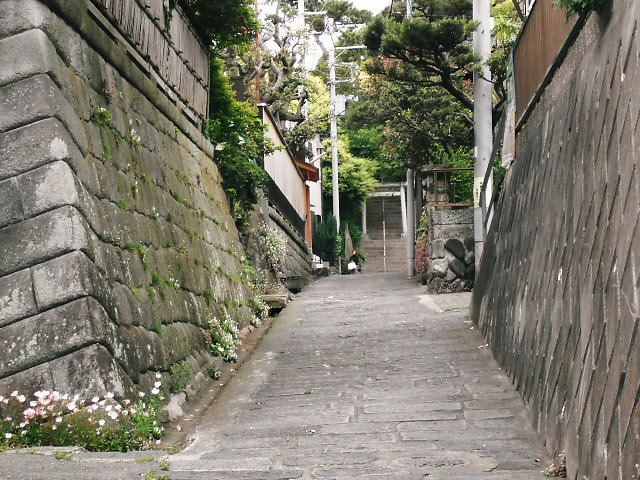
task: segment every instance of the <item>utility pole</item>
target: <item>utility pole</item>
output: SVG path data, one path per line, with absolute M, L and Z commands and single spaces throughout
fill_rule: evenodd
M 407 261 L 407 276 L 410 278 L 415 275 L 415 216 L 416 218 L 414 207 L 415 203 L 414 184 L 414 172 L 408 167 L 406 174 L 406 198 L 407 234 L 406 239 Z M 412 0 L 406 0 L 406 16 L 408 19 L 412 18 Z
M 330 129 L 331 151 L 332 181 L 332 189 L 333 213 L 336 219 L 337 227 L 337 232 L 339 235 L 340 227 L 340 216 L 339 185 L 338 170 L 339 166 L 338 157 L 338 138 L 337 123 L 336 100 L 335 46 L 329 49 L 330 85 Z M 333 22 L 331 19 L 331 29 L 333 29 Z
M 482 65 L 480 72 L 474 72 L 474 132 L 475 142 L 474 157 L 474 232 L 476 265 L 480 265 L 484 245 L 483 230 L 484 220 L 480 200 L 481 189 L 490 160 L 493 142 L 492 121 L 492 94 L 491 73 L 487 62 L 491 53 L 491 41 L 490 0 L 473 0 L 473 20 L 479 24 L 473 38 L 474 53 L 479 57 Z M 485 192 L 486 198 L 491 198 L 493 187 L 493 179 L 491 174 Z

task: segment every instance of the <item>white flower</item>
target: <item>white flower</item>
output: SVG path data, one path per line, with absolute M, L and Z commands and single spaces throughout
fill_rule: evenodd
M 14 391 L 9 395 L 12 397 L 16 397 L 18 395 L 18 391 L 16 391 L 18 390 Z M 10 438 L 9 436 L 8 438 Z
M 99 423 L 100 426 L 104 426 L 105 422 L 105 420 L 104 419 L 100 419 L 98 423 Z
M 108 416 L 113 420 L 114 420 L 118 418 L 118 413 L 114 411 L 112 411 L 108 413 Z
M 60 423 L 62 422 L 62 418 L 59 416 L 58 416 L 55 421 L 57 422 L 55 423 Z
M 51 428 L 53 429 L 51 430 L 57 430 L 57 425 L 53 425 Z
M 18 397 L 17 395 L 17 399 L 20 403 L 24 403 L 26 399 L 27 398 L 23 395 L 19 395 Z
M 104 408 L 106 412 L 110 412 L 112 409 L 113 408 L 112 405 L 108 405 Z
M 13 435 L 10 433 L 5 433 L 5 438 L 8 439 L 12 438 Z
M 29 404 L 31 407 L 34 407 L 38 405 L 38 402 L 36 401 L 30 401 Z
M 145 393 L 141 391 L 141 392 L 138 393 L 139 397 L 142 398 L 145 396 Z
M 156 378 L 159 379 L 161 378 L 161 375 L 158 371 L 155 375 Z
M 151 391 L 152 394 L 157 395 L 159 393 L 159 389 L 157 388 L 153 388 Z
M 98 396 L 95 396 L 90 400 L 94 403 L 98 403 L 100 399 Z
M 157 381 L 159 382 L 155 382 L 154 384 L 154 388 L 159 388 L 161 386 L 161 382 Z
M 109 392 L 104 396 L 109 399 L 113 399 L 114 398 L 114 394 L 111 392 Z

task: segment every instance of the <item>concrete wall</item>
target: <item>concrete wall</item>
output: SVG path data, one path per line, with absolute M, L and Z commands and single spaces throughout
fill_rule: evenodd
M 186 359 L 194 365 L 194 374 L 212 361 L 202 334 L 210 314 L 220 314 L 225 304 L 243 327 L 248 321 L 247 290 L 238 278 L 242 250 L 213 159 L 213 148 L 128 55 L 126 47 L 106 34 L 88 14 L 84 0 L 0 0 L 0 249 L 0 391 L 43 388 L 82 393 L 113 391 L 126 394 L 137 388 L 147 388 L 154 380 L 154 372 L 161 372 L 167 385 L 171 364 Z M 204 377 L 199 372 L 191 383 Z
M 426 280 L 430 291 L 435 292 L 447 286 L 456 291 L 463 291 L 472 289 L 475 273 L 475 261 L 473 235 L 473 209 L 446 209 L 427 206 L 428 222 L 428 233 L 430 244 L 431 268 Z
M 633 1 L 613 0 L 610 12 L 592 15 L 518 138 L 517 158 L 507 175 L 504 192 L 488 236 L 473 298 L 473 313 L 495 354 L 530 407 L 533 424 L 543 434 L 549 453 L 567 451 L 569 479 L 630 479 L 640 458 L 638 440 L 640 432 L 640 343 L 638 328 L 640 312 L 640 250 L 638 149 L 640 144 L 639 116 L 640 112 L 638 21 L 640 17 L 640 3 Z

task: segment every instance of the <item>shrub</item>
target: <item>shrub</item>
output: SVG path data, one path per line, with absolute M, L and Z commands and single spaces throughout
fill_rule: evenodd
M 170 390 L 172 393 L 185 392 L 191 376 L 191 364 L 185 360 L 174 363 L 171 367 L 171 379 Z
M 162 406 L 163 396 L 160 392 L 161 382 L 157 373 L 157 380 L 149 396 L 140 391 L 138 400 L 132 401 L 126 399 L 120 402 L 115 399 L 113 393 L 109 392 L 102 397 L 96 396 L 91 399 L 83 399 L 76 395 L 72 396 L 53 391 L 37 391 L 32 400 L 14 390 L 9 397 L 0 396 L 0 449 L 39 446 L 80 446 L 90 451 L 125 451 L 150 449 L 162 435 L 163 429 L 158 422 L 158 415 Z
M 286 241 L 283 235 L 274 228 L 264 225 L 259 229 L 259 233 L 263 240 L 263 246 L 265 255 L 265 259 L 268 269 L 278 278 L 284 277 L 283 264 L 283 260 L 286 254 Z
M 589 12 L 590 11 L 594 11 L 601 12 L 610 0 L 554 0 L 554 4 L 556 7 L 565 8 L 567 20 L 575 15 L 581 15 Z
M 237 355 L 236 351 L 241 342 L 238 339 L 239 333 L 239 329 L 237 324 L 227 312 L 222 320 L 214 316 L 209 317 L 209 331 L 211 335 L 211 353 L 215 356 L 220 356 L 225 362 L 233 362 L 237 360 Z

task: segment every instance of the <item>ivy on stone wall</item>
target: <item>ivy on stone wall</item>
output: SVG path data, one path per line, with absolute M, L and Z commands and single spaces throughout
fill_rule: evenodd
M 568 19 L 575 15 L 582 15 L 592 11 L 601 12 L 610 1 L 611 0 L 554 0 L 554 5 L 561 8 L 565 9 L 567 18 Z

